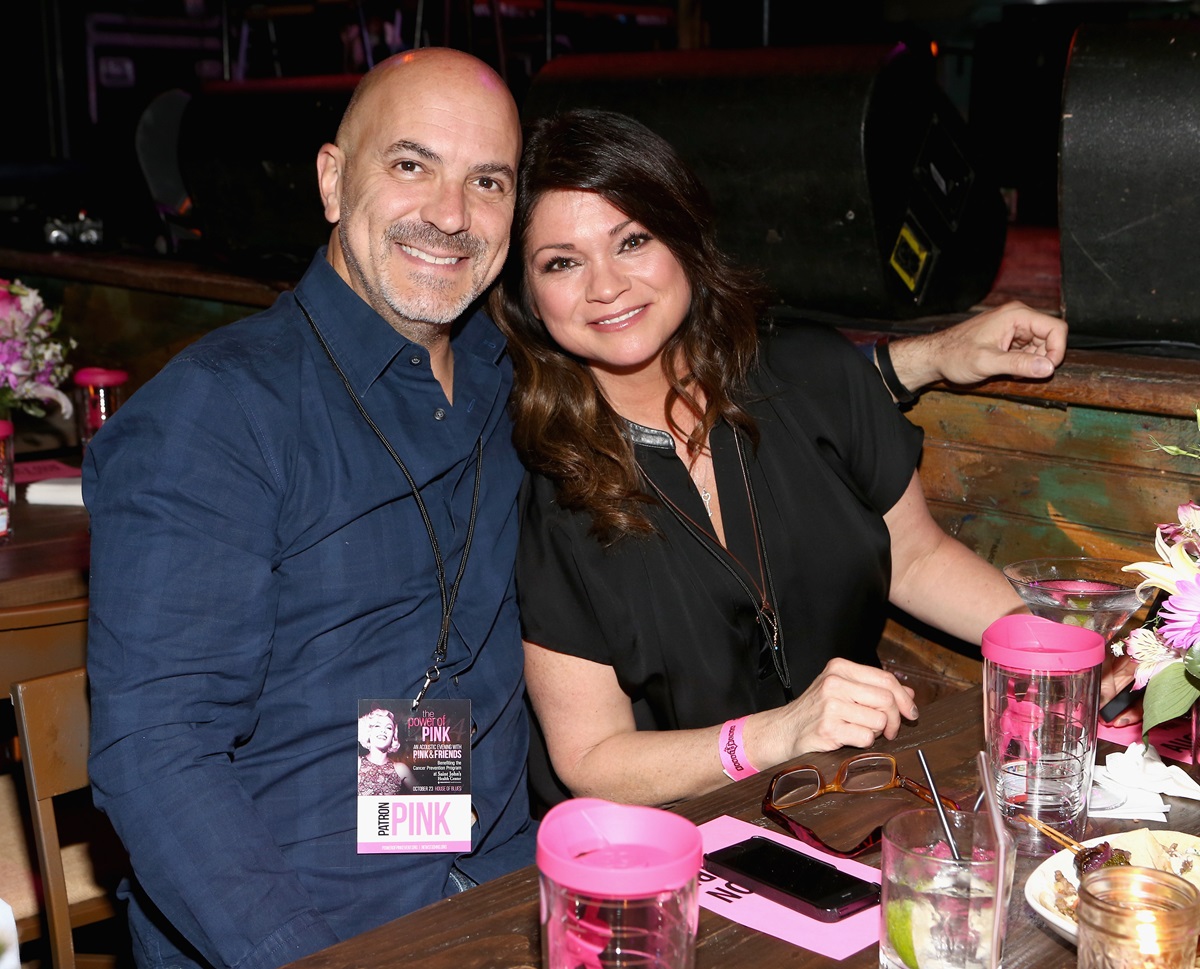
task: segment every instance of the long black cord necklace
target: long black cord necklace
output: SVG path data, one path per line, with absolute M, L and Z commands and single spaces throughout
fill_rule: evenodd
M 745 487 L 752 525 L 761 587 L 745 566 L 665 494 L 638 462 L 638 469 L 650 488 L 679 522 L 700 544 L 702 548 L 732 576 L 754 604 L 756 621 L 763 639 L 764 648 L 768 651 L 787 700 L 794 698 L 784 645 L 783 629 L 774 605 L 777 599 L 753 487 L 740 434 L 735 427 L 732 431 Z M 729 559 L 737 563 L 736 569 Z
M 376 435 L 401 471 L 409 485 L 426 530 L 435 562 L 435 570 L 441 601 L 442 617 L 431 665 L 427 668 L 424 682 L 412 704 L 414 709 L 420 703 L 431 685 L 440 679 L 441 665 L 446 659 L 452 614 L 458 595 L 472 545 L 481 491 L 482 461 L 482 435 L 476 440 L 476 467 L 471 508 L 467 532 L 457 574 L 452 585 L 447 589 L 444 562 L 428 510 L 411 473 L 386 436 L 369 415 L 312 317 L 303 304 L 299 304 L 316 338 L 339 377 L 361 416 Z

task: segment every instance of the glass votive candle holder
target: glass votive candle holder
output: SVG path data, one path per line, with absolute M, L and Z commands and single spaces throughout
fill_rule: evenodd
M 1143 867 L 1121 866 L 1098 869 L 1085 875 L 1080 883 L 1078 909 L 1078 969 L 1192 969 L 1196 962 L 1198 936 L 1200 932 L 1200 892 L 1189 882 L 1176 874 Z

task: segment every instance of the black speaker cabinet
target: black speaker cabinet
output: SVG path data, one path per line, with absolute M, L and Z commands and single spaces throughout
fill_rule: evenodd
M 1200 102 L 1200 22 L 1170 21 L 1080 27 L 1073 41 L 1064 88 L 1060 157 L 1060 215 L 1063 306 L 1074 333 L 1151 340 L 1173 339 L 1200 343 Z
M 594 107 L 620 111 L 636 118 L 673 143 L 705 183 L 718 210 L 720 243 L 743 263 L 761 268 L 783 303 L 794 308 L 885 319 L 907 319 L 968 309 L 988 293 L 1003 251 L 1007 215 L 997 184 L 983 173 L 961 118 L 937 83 L 931 56 L 896 45 L 723 51 L 719 50 L 568 56 L 550 61 L 534 79 L 522 110 L 530 118 L 573 107 Z
M 191 198 L 193 220 L 201 234 L 200 249 L 223 262 L 257 261 L 304 267 L 317 247 L 328 241 L 331 227 L 325 222 L 317 182 L 316 159 L 320 145 L 333 139 L 358 76 L 337 76 L 275 79 L 210 85 L 191 98 L 180 123 L 178 155 L 182 180 Z

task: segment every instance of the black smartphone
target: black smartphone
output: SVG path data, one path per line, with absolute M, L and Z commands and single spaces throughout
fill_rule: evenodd
M 823 922 L 836 922 L 854 913 L 879 903 L 880 886 L 767 838 L 753 837 L 704 855 L 704 868 L 711 873 L 725 878 L 766 898 Z
M 1130 683 L 1110 699 L 1099 711 L 1099 718 L 1106 723 L 1110 723 L 1133 704 L 1138 698 L 1134 691 L 1133 684 Z

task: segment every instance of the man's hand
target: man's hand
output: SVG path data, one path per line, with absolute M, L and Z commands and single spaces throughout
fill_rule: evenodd
M 1038 312 L 1019 302 L 1011 302 L 938 332 L 904 338 L 889 344 L 891 358 L 901 383 L 913 393 L 938 379 L 958 385 L 973 384 L 996 376 L 1009 376 L 1028 379 L 1043 379 L 1051 376 L 1065 356 L 1068 326 L 1063 320 Z

